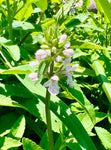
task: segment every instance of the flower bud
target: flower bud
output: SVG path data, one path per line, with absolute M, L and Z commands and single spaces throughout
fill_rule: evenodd
M 33 81 L 37 81 L 38 80 L 38 76 L 37 78 L 38 74 L 36 73 L 30 73 L 28 76 L 28 78 L 32 79 Z
M 67 36 L 68 35 L 64 34 L 60 37 L 60 40 L 58 41 L 63 42 L 66 40 Z
M 45 51 L 41 49 L 39 49 L 35 54 L 35 55 L 38 60 L 43 59 L 47 56 L 47 55 L 46 51 Z
M 71 49 L 67 49 L 63 51 L 63 54 L 67 56 L 73 56 L 74 55 L 74 51 Z
M 41 44 L 41 49 L 49 49 L 48 45 L 44 45 L 46 44 L 42 45 Z

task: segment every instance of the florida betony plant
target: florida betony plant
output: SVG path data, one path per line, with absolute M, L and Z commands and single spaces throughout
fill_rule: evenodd
M 53 150 L 54 148 L 54 144 L 52 128 L 51 123 L 50 106 L 50 95 L 58 95 L 59 93 L 59 80 L 61 80 L 61 78 L 66 77 L 67 79 L 67 84 L 71 87 L 73 87 L 72 72 L 76 70 L 78 66 L 78 64 L 76 64 L 72 66 L 70 65 L 71 61 L 71 57 L 75 54 L 74 53 L 73 49 L 70 49 L 70 41 L 68 41 L 68 38 L 66 34 L 64 33 L 63 35 L 55 37 L 54 33 L 53 35 L 53 39 L 52 40 L 46 36 L 44 39 L 44 42 L 42 46 L 41 44 L 41 49 L 37 50 L 35 54 L 35 56 L 37 60 L 29 63 L 30 66 L 34 67 L 38 66 L 38 68 L 40 68 L 41 65 L 42 67 L 42 63 L 46 61 L 47 62 L 48 60 L 48 65 L 47 70 L 45 67 L 43 73 L 45 74 L 41 77 L 43 78 L 47 78 L 47 81 L 43 84 L 46 89 L 46 102 L 45 109 L 46 115 L 47 129 L 49 145 L 50 150 Z M 34 81 L 35 82 L 39 81 L 39 69 L 37 70 L 29 74 L 28 77 Z M 58 69 L 54 69 L 57 64 L 58 62 L 60 66 Z M 52 33 L 52 27 L 49 32 L 51 35 Z M 52 35 L 49 36 L 52 37 Z M 47 34 L 46 32 L 45 35 Z

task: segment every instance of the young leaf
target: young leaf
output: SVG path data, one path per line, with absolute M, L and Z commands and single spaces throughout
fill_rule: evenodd
M 31 140 L 30 140 L 27 138 L 23 138 L 22 141 L 23 145 L 23 149 L 26 150 L 43 150 L 41 147 Z
M 109 133 L 106 129 L 99 127 L 95 127 L 96 132 L 100 139 L 102 143 L 106 149 L 111 149 L 111 133 Z

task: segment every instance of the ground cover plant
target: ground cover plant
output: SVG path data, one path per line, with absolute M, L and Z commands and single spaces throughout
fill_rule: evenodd
M 95 0 L 98 13 L 90 12 L 86 9 L 90 4 L 90 0 L 84 0 L 82 6 L 79 8 L 79 1 L 69 0 L 1 0 L 0 3 L 0 150 L 37 150 L 35 149 L 43 150 L 111 150 L 111 74 L 111 0 Z

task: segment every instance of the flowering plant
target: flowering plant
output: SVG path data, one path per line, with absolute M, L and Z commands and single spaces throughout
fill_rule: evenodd
M 41 82 L 41 81 L 44 77 L 48 79 L 43 85 L 47 88 L 46 95 L 46 118 L 47 122 L 48 136 L 50 149 L 53 149 L 54 145 L 52 132 L 51 123 L 51 119 L 49 107 L 50 107 L 50 94 L 54 95 L 58 95 L 59 93 L 59 80 L 65 76 L 67 77 L 67 86 L 68 84 L 71 88 L 73 85 L 72 74 L 70 73 L 76 70 L 78 66 L 78 64 L 76 64 L 72 66 L 68 65 L 69 64 L 71 63 L 71 58 L 74 54 L 74 53 L 73 49 L 70 49 L 70 40 L 69 42 L 67 36 L 65 33 L 59 37 L 56 32 L 53 28 L 50 28 L 48 34 L 45 30 L 45 36 L 44 41 L 42 46 L 41 44 L 41 49 L 37 50 L 35 54 L 37 61 L 33 61 L 28 64 L 33 67 L 39 65 L 38 70 L 38 71 L 32 73 L 27 76 L 35 82 Z M 57 63 L 61 64 L 61 67 L 57 69 L 55 69 L 55 65 L 57 65 Z M 56 34 L 57 36 L 55 36 Z

